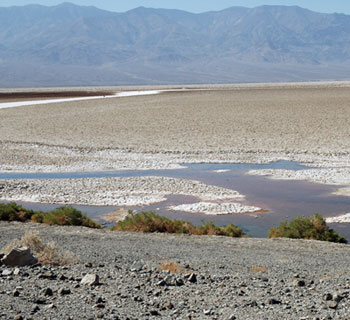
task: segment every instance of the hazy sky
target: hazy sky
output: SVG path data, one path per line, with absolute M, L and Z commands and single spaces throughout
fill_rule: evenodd
M 267 5 L 296 5 L 316 11 L 332 13 L 335 12 L 350 14 L 350 0 L 267 0 L 142 0 L 71 0 L 70 2 L 80 5 L 93 5 L 100 8 L 112 11 L 122 12 L 141 6 L 157 8 L 166 8 L 179 9 L 194 12 L 201 12 L 215 10 L 221 10 L 233 6 L 238 6 L 253 7 L 266 4 Z M 40 4 L 49 6 L 58 4 L 65 1 L 49 0 L 0 0 L 0 7 L 18 5 L 24 5 L 32 3 Z

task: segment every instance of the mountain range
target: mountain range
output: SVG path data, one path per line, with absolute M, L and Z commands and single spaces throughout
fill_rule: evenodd
M 220 11 L 195 14 L 179 10 L 155 9 L 141 7 L 122 13 L 109 12 L 90 6 L 79 6 L 67 2 L 51 7 L 34 5 L 0 8 L 0 87 L 40 86 L 174 84 L 179 83 L 217 83 L 326 80 L 350 80 L 350 16 L 342 14 L 326 14 L 314 12 L 295 6 L 263 6 L 254 8 L 234 7 Z

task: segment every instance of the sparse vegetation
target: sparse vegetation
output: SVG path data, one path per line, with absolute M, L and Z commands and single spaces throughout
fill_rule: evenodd
M 303 218 L 298 217 L 294 219 L 289 223 L 285 221 L 280 224 L 280 226 L 270 229 L 268 234 L 269 238 L 277 238 L 281 237 L 297 239 L 309 239 L 325 241 L 341 243 L 347 243 L 347 240 L 339 235 L 334 231 L 327 226 L 325 221 L 320 214 L 316 214 L 312 217 Z
M 45 265 L 64 265 L 71 264 L 75 263 L 77 259 L 73 253 L 69 251 L 63 251 L 57 246 L 55 242 L 51 242 L 44 244 L 38 233 L 29 231 L 25 233 L 21 239 L 16 239 L 10 242 L 2 251 L 3 253 L 8 254 L 13 248 L 17 248 L 23 246 L 30 248 L 31 250 L 38 259 L 38 263 Z
M 241 237 L 244 235 L 243 230 L 231 224 L 222 227 L 213 225 L 213 222 L 206 222 L 199 226 L 195 226 L 191 223 L 187 221 L 177 220 L 173 220 L 160 216 L 153 212 L 142 212 L 135 215 L 128 217 L 124 220 L 117 223 L 112 229 L 113 230 L 139 232 L 152 232 L 171 233 L 184 234 L 207 235 L 215 235 L 235 237 Z
M 60 207 L 54 210 L 48 212 L 36 211 L 28 209 L 23 208 L 22 206 L 12 202 L 7 204 L 0 204 L 0 220 L 11 221 L 19 221 L 23 222 L 30 221 L 52 225 L 66 225 L 83 226 L 91 228 L 102 228 L 101 225 L 87 217 L 87 216 L 80 211 L 70 206 L 66 207 Z
M 267 272 L 267 268 L 263 266 L 255 265 L 254 264 L 251 268 L 251 271 L 255 273 L 265 273 Z
M 43 213 L 44 212 L 37 213 L 32 216 L 32 221 L 45 224 L 52 225 L 64 225 L 83 226 L 91 228 L 102 228 L 99 224 L 94 221 L 90 219 L 80 211 L 72 207 L 61 207 L 51 211 Z

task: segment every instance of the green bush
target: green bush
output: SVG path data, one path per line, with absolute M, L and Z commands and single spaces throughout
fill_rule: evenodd
M 281 237 L 297 239 L 310 239 L 324 241 L 343 243 L 347 243 L 347 240 L 339 235 L 334 231 L 327 226 L 325 221 L 320 214 L 316 214 L 312 217 L 303 218 L 299 217 L 293 219 L 289 224 L 285 221 L 280 224 L 280 226 L 270 229 L 268 234 L 269 238 L 276 238 Z
M 65 207 L 60 207 L 54 210 L 47 212 L 41 212 L 37 213 L 32 216 L 32 221 L 45 224 L 52 225 L 64 225 L 83 226 L 93 228 L 102 228 L 99 224 L 92 220 L 87 217 L 86 215 L 81 213 L 81 211 L 69 206 Z
M 26 209 L 25 209 L 21 206 L 13 202 L 9 203 L 0 203 L 0 220 L 7 221 L 19 221 L 24 222 L 31 219 L 32 216 L 37 212 L 32 210 Z
M 243 230 L 231 224 L 223 227 L 214 226 L 213 222 L 207 222 L 197 227 L 187 221 L 177 220 L 173 220 L 160 216 L 153 212 L 142 212 L 132 216 L 128 217 L 124 220 L 117 223 L 111 230 L 139 232 L 153 232 L 170 233 L 185 234 L 208 235 L 217 235 L 235 237 L 240 237 L 244 235 Z
M 12 202 L 5 204 L 0 203 L 0 220 L 9 221 L 22 221 L 20 222 L 30 221 L 52 225 L 65 225 L 84 226 L 92 228 L 102 228 L 101 225 L 90 219 L 84 214 L 80 213 L 82 212 L 72 207 L 61 207 L 54 210 L 48 212 L 36 211 L 28 209 L 23 208 L 22 206 Z

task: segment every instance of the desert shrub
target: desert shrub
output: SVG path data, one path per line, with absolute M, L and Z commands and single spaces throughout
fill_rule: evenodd
M 236 226 L 231 223 L 225 226 L 219 227 L 221 226 L 215 226 L 212 221 L 211 221 L 204 223 L 196 228 L 195 233 L 201 235 L 219 235 L 233 237 L 242 237 L 244 234 L 242 230 Z
M 72 207 L 68 206 L 66 207 L 60 207 L 54 210 L 47 212 L 39 212 L 33 215 L 31 219 L 33 222 L 42 223 L 50 225 L 64 225 L 83 226 L 91 228 L 103 228 L 99 224 L 89 218 L 84 214 L 80 211 Z
M 60 207 L 54 210 L 48 212 L 36 211 L 28 209 L 23 208 L 22 206 L 13 202 L 5 204 L 0 203 L 0 220 L 9 221 L 19 221 L 24 222 L 30 220 L 37 223 L 43 223 L 51 225 L 66 225 L 83 226 L 91 228 L 102 228 L 102 226 L 88 217 L 80 211 L 72 207 L 68 206 L 64 207 Z
M 321 215 L 316 214 L 312 217 L 303 218 L 298 217 L 294 219 L 289 223 L 285 221 L 280 224 L 280 226 L 270 229 L 268 234 L 269 238 L 274 238 L 281 237 L 297 239 L 309 239 L 325 241 L 343 243 L 347 243 L 347 240 L 339 235 L 334 231 L 327 226 L 325 221 Z
M 20 247 L 25 246 L 31 249 L 31 250 L 38 259 L 38 263 L 48 265 L 64 265 L 71 264 L 75 263 L 77 259 L 72 252 L 68 251 L 62 251 L 54 242 L 50 242 L 46 244 L 43 242 L 40 236 L 37 232 L 30 231 L 25 233 L 21 239 L 15 239 L 8 244 L 2 251 L 3 253 L 8 254 L 12 249 Z
M 177 220 L 173 220 L 160 216 L 153 212 L 142 212 L 135 215 L 125 218 L 125 220 L 118 222 L 111 230 L 139 232 L 153 232 L 170 233 L 185 234 L 208 235 L 217 235 L 235 237 L 240 237 L 244 235 L 242 230 L 232 224 L 222 227 L 215 226 L 212 222 L 206 222 L 199 226 L 195 226 L 191 223 L 187 221 Z
M 19 221 L 24 222 L 31 219 L 32 215 L 33 215 L 37 212 L 36 211 L 25 209 L 20 205 L 15 204 L 17 203 L 12 202 L 10 203 L 0 203 L 0 220 L 9 221 Z

